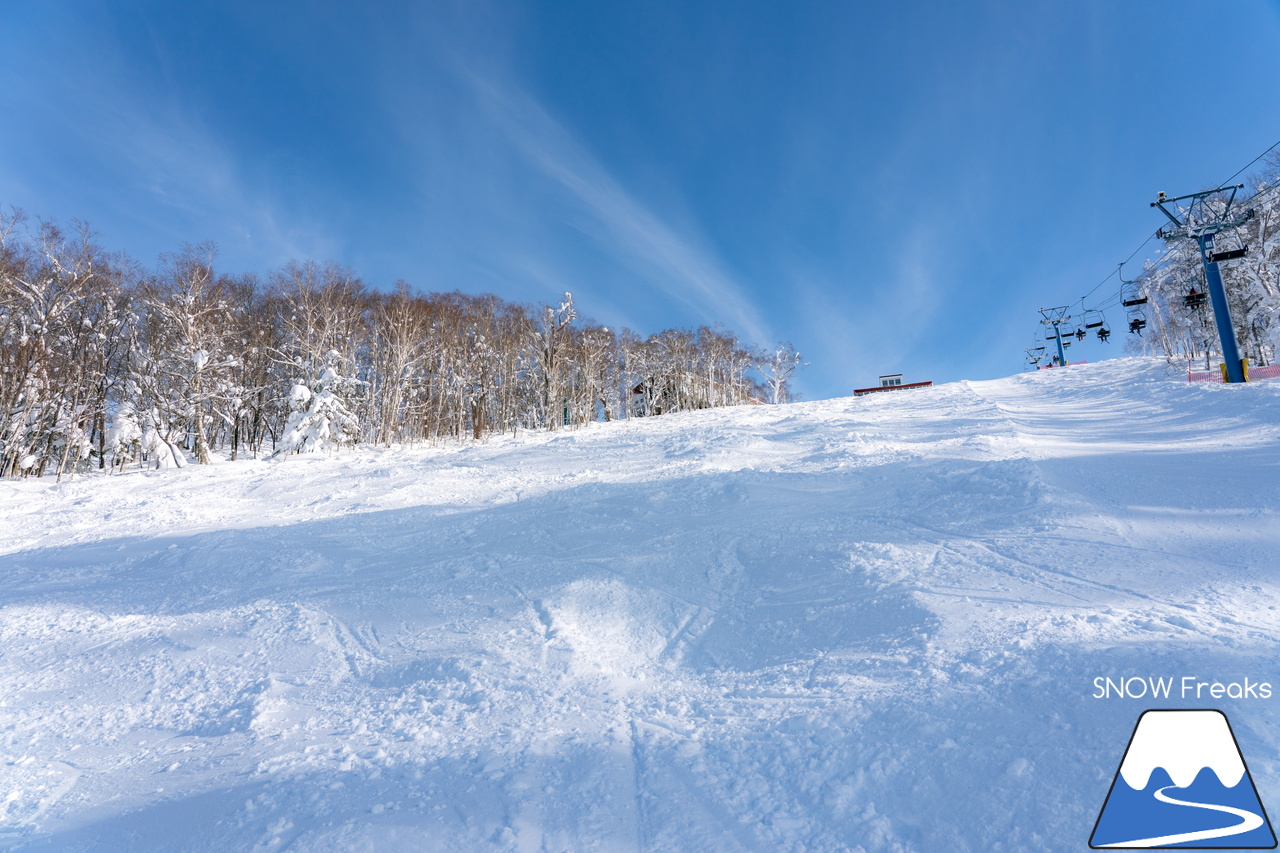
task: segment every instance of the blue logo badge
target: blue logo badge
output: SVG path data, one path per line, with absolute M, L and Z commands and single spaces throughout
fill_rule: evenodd
M 1215 710 L 1148 710 L 1140 716 L 1090 838 L 1089 846 L 1094 849 L 1230 848 L 1235 849 L 1274 849 L 1278 844 L 1225 714 Z

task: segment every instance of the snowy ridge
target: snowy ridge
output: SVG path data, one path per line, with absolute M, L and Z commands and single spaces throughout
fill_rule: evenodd
M 51 482 L 0 482 L 0 850 L 157 850 L 434 851 L 619 850 L 965 851 L 1082 849 L 1142 702 L 1093 699 L 1094 677 L 1158 676 L 1267 680 L 1280 636 L 1280 492 L 1280 385 L 1192 386 L 1158 361 L 1133 359 L 903 394 L 690 413 L 453 447 L 374 451 Z M 1280 749 L 1275 702 L 1223 700 L 1265 803 L 1280 795 L 1265 757 Z

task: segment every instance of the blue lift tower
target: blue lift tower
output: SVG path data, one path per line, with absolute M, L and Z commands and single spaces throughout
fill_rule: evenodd
M 1065 348 L 1062 338 L 1062 326 L 1072 319 L 1066 312 L 1070 306 L 1061 306 L 1054 308 L 1040 308 L 1039 312 L 1042 317 L 1041 323 L 1046 327 L 1046 337 L 1053 341 L 1057 344 L 1058 356 L 1058 366 L 1066 366 L 1068 362 L 1065 352 Z M 1052 327 L 1052 336 L 1047 333 L 1048 327 Z
M 1225 230 L 1237 228 L 1254 217 L 1256 210 L 1232 211 L 1236 193 L 1244 184 L 1239 184 L 1168 199 L 1162 191 L 1150 207 L 1158 207 L 1173 224 L 1158 231 L 1158 236 L 1169 243 L 1184 239 L 1194 240 L 1198 245 L 1222 350 L 1227 383 L 1247 382 L 1245 365 L 1241 358 L 1218 262 L 1245 256 L 1247 247 L 1215 252 L 1215 235 Z M 1190 199 L 1190 203 L 1185 209 L 1175 208 L 1182 216 L 1181 220 L 1164 206 Z

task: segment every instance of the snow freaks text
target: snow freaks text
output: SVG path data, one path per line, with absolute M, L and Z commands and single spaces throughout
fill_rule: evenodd
M 1202 680 L 1195 675 L 1179 676 L 1163 676 L 1097 677 L 1093 679 L 1092 699 L 1223 699 L 1271 699 L 1273 691 L 1270 682 L 1260 682 L 1247 677 L 1237 681 L 1223 682 Z

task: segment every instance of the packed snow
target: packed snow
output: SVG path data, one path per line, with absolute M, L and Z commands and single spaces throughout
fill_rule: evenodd
M 0 482 L 0 849 L 76 851 L 1081 851 L 1141 712 L 1150 707 L 1220 708 L 1228 716 L 1263 803 L 1280 812 L 1280 610 L 1280 384 L 1192 385 L 1158 359 L 1127 359 L 998 379 L 821 402 L 708 410 L 432 448 L 365 449 L 101 476 Z M 1149 688 L 1160 677 L 1172 686 L 1166 699 Z

